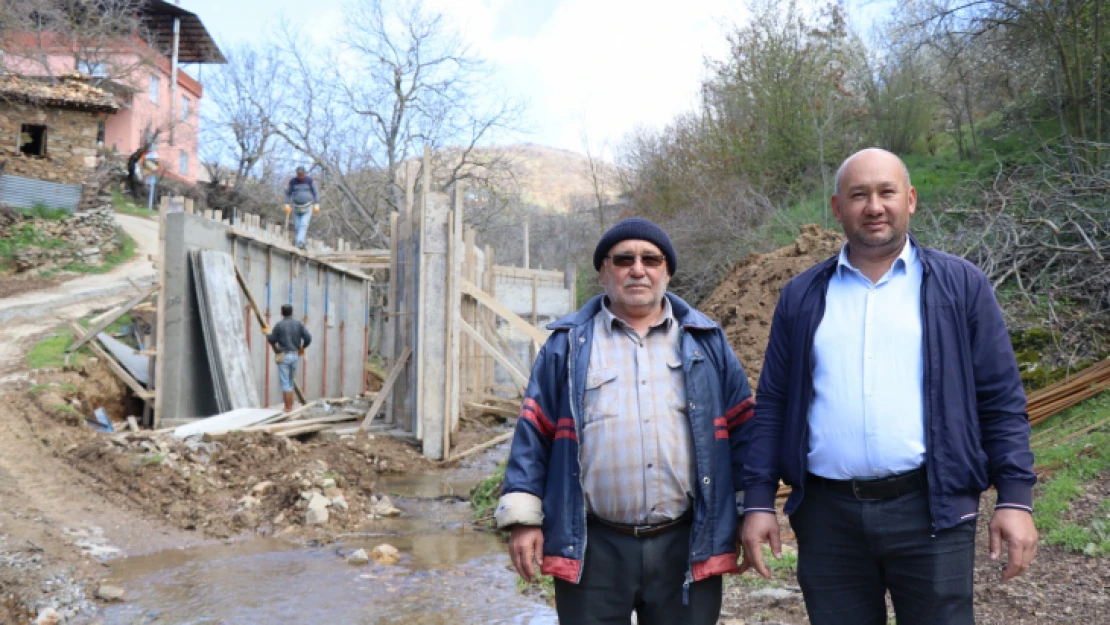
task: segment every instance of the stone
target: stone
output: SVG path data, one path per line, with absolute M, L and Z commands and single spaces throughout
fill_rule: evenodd
M 336 483 L 335 479 L 331 478 L 323 478 L 321 485 L 325 489 L 334 488 L 336 487 Z
M 385 517 L 395 517 L 401 515 L 401 511 L 392 505 L 391 501 L 388 496 L 377 497 L 373 495 L 370 500 L 371 507 L 370 514 L 370 518 Z
M 97 597 L 106 602 L 118 602 L 124 600 L 126 594 L 124 589 L 118 586 L 106 585 L 101 585 L 97 591 Z
M 256 484 L 251 488 L 251 493 L 256 496 L 263 496 L 274 489 L 274 483 L 271 481 L 263 481 Z
M 389 544 L 383 543 L 373 548 L 369 556 L 379 564 L 386 565 L 395 564 L 400 558 L 400 553 L 396 548 Z
M 273 525 L 280 525 L 284 524 L 286 520 L 284 512 L 277 515 L 273 520 Z
M 34 622 L 34 625 L 59 625 L 61 617 L 55 609 L 48 607 L 38 613 L 38 616 Z
M 250 510 L 258 507 L 261 503 L 260 499 L 251 495 L 246 495 L 238 500 L 237 504 L 241 510 Z
M 329 513 L 326 508 L 320 509 L 311 508 L 307 510 L 305 520 L 305 525 L 323 525 L 327 523 L 329 519 Z
M 357 565 L 366 565 L 369 561 L 369 557 L 365 550 L 360 548 L 347 556 L 345 559 L 348 564 Z
M 800 599 L 802 595 L 783 588 L 762 588 L 749 593 L 749 598 L 768 598 L 777 601 L 794 598 L 795 599 Z
M 349 505 L 343 496 L 339 495 L 331 499 L 331 506 L 339 510 L 346 511 L 349 509 Z
M 307 504 L 306 518 L 305 525 L 319 525 L 326 524 L 329 519 L 329 513 L 327 509 L 331 502 L 325 497 L 318 493 L 313 493 Z

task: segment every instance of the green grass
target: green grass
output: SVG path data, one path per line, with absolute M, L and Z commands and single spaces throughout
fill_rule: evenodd
M 1110 555 L 1110 532 L 1107 527 L 1106 515 L 1110 510 L 1110 503 L 1103 501 L 1090 519 L 1068 519 L 1072 504 L 1085 493 L 1084 484 L 1098 478 L 1110 469 L 1110 433 L 1104 427 L 1060 444 L 1049 444 L 1035 451 L 1037 465 L 1055 469 L 1052 475 L 1039 486 L 1035 501 L 1034 521 L 1044 541 L 1049 544 L 1062 546 L 1068 550 L 1093 556 Z M 1044 422 L 1034 429 L 1034 446 L 1044 439 L 1060 440 L 1070 434 L 1110 418 L 1110 392 L 1106 392 Z M 1038 432 L 1044 432 L 1053 428 L 1040 438 L 1036 438 Z
M 507 461 L 502 461 L 494 472 L 482 481 L 471 490 L 471 505 L 474 511 L 475 518 L 481 523 L 489 527 L 494 527 L 493 513 L 496 508 L 501 492 Z
M 71 216 L 72 212 L 65 209 L 56 208 L 52 208 L 40 202 L 34 204 L 32 208 L 28 209 L 18 209 L 25 216 L 31 218 L 59 221 L 63 220 Z
M 27 367 L 31 369 L 52 368 L 62 368 L 65 364 L 65 351 L 72 342 L 72 337 L 68 331 L 62 330 L 37 342 L 29 351 L 26 357 Z
M 117 266 L 132 259 L 135 254 L 137 247 L 135 241 L 121 229 L 117 229 L 117 236 L 118 246 L 117 251 L 104 256 L 102 265 L 88 265 L 81 262 L 75 262 L 65 266 L 66 271 L 89 274 L 101 274 L 109 272 Z
M 28 392 L 33 396 L 36 396 L 46 391 L 55 390 L 71 393 L 76 392 L 77 388 L 75 385 L 68 383 L 51 383 L 49 384 L 36 384 L 30 388 Z
M 157 213 L 137 204 L 116 189 L 113 193 L 113 209 L 117 213 L 153 219 Z

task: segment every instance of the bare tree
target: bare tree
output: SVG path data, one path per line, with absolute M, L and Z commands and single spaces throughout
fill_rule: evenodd
M 47 78 L 53 82 L 57 80 L 56 69 L 58 56 L 72 55 L 76 69 L 98 81 L 125 82 L 150 59 L 152 34 L 139 16 L 145 0 L 100 0 L 93 2 L 82 0 L 7 0 L 0 3 L 0 48 L 5 52 L 0 57 L 0 73 Z
M 518 122 L 521 107 L 508 97 L 490 96 L 491 69 L 447 25 L 442 14 L 430 11 L 418 0 L 386 3 L 381 0 L 351 0 L 346 4 L 347 28 L 342 41 L 355 66 L 356 79 L 343 81 L 343 97 L 350 111 L 366 120 L 374 143 L 370 152 L 375 166 L 386 171 L 390 182 L 389 204 L 394 211 L 403 206 L 403 192 L 398 174 L 402 162 L 419 155 L 424 145 L 433 149 L 452 148 L 447 166 L 449 173 L 442 182 L 445 186 L 499 167 L 498 154 L 476 149 L 499 131 L 511 128 Z

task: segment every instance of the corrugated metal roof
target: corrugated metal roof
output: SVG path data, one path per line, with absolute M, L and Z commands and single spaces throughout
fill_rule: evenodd
M 38 180 L 12 175 L 0 175 L 0 203 L 14 208 L 33 209 L 37 203 L 52 208 L 74 211 L 78 205 L 81 197 L 81 187 L 77 185 L 68 185 Z

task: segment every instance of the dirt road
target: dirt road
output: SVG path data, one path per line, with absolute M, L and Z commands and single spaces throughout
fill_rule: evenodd
M 141 287 L 155 282 L 155 268 L 149 258 L 158 252 L 158 223 L 144 218 L 117 214 L 116 219 L 125 232 L 135 240 L 137 248 L 134 259 L 105 274 L 78 276 L 45 290 L 29 292 L 13 297 L 0 300 L 0 384 L 22 377 L 16 372 L 23 368 L 23 357 L 30 342 L 44 333 L 61 324 L 81 318 L 93 310 L 110 306 L 126 300 L 135 291 L 132 282 Z

